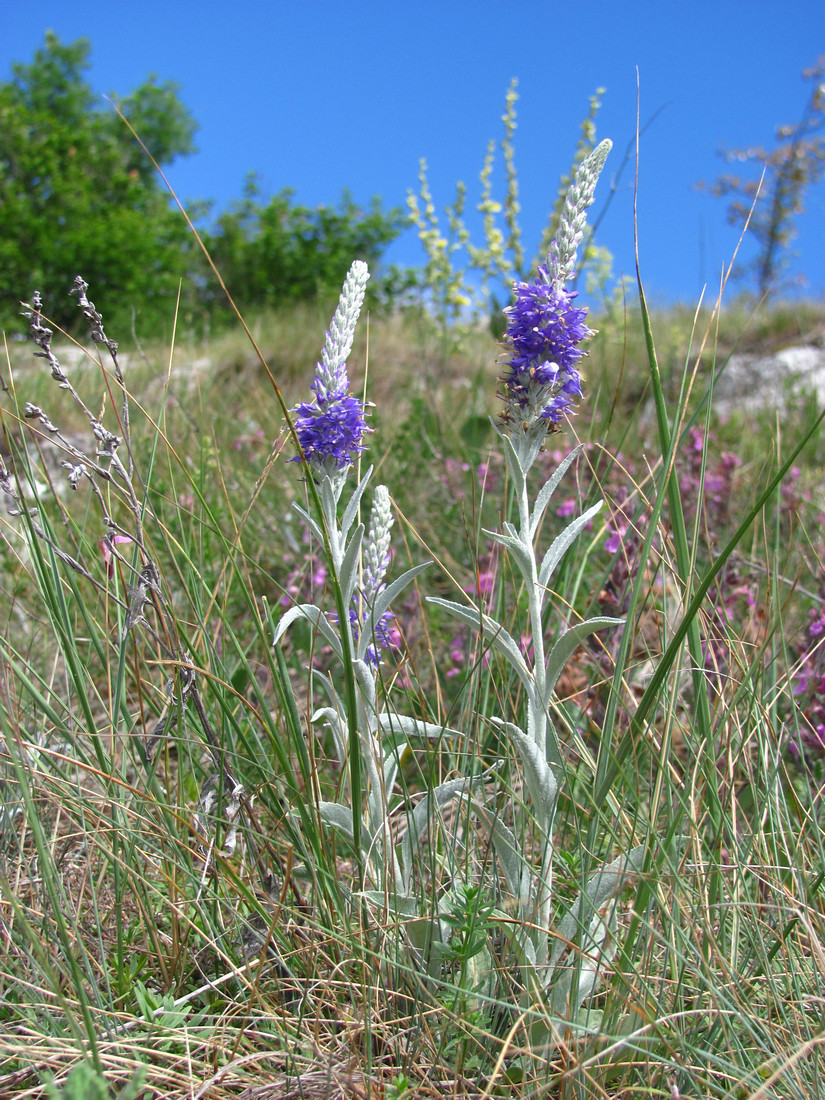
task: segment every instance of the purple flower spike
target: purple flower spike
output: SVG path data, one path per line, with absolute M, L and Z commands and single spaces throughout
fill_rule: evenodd
M 321 476 L 331 476 L 346 469 L 353 464 L 358 453 L 365 449 L 363 440 L 368 431 L 365 419 L 365 408 L 362 402 L 349 393 L 332 394 L 325 400 L 318 398 L 313 402 L 297 405 L 295 425 L 300 444 L 315 474 Z
M 506 340 L 512 352 L 508 373 L 502 378 L 507 406 L 503 419 L 506 423 L 521 427 L 524 441 L 515 447 L 523 471 L 532 465 L 547 429 L 556 428 L 582 392 L 578 363 L 584 353 L 579 345 L 594 333 L 585 324 L 586 310 L 573 307 L 575 292 L 564 289 L 575 275 L 577 250 L 584 237 L 587 210 L 592 203 L 597 182 L 612 144 L 605 139 L 582 160 L 566 196 L 555 237 L 550 246 L 546 265 L 539 266 L 536 280 L 532 283 L 518 282 L 514 285 L 515 303 L 504 310 L 507 320 Z
M 574 399 L 582 395 L 581 380 L 577 365 L 584 353 L 579 345 L 593 333 L 585 323 L 587 309 L 573 307 L 575 293 L 551 283 L 546 266 L 540 266 L 538 278 L 534 283 L 518 282 L 514 287 L 516 302 L 504 310 L 507 320 L 506 341 L 512 351 L 503 380 L 507 405 L 505 420 L 522 424 L 525 428 L 537 420 L 548 421 L 548 426 L 557 427 L 561 418 L 573 407 Z
M 363 440 L 368 431 L 365 419 L 365 404 L 349 393 L 349 380 L 346 368 L 346 359 L 350 351 L 369 276 L 367 264 L 355 260 L 346 278 L 334 317 L 327 333 L 321 360 L 316 366 L 315 377 L 311 386 L 315 396 L 313 401 L 299 404 L 293 411 L 296 415 L 295 426 L 300 445 L 311 466 L 316 482 L 328 477 L 336 484 L 339 492 L 346 473 L 358 454 L 365 449 Z

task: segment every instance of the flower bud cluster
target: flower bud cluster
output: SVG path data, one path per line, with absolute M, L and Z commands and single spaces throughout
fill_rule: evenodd
M 594 333 L 585 323 L 587 310 L 572 305 L 577 293 L 564 287 L 575 274 L 576 254 L 584 232 L 587 208 L 592 204 L 596 183 L 611 146 L 610 141 L 604 141 L 583 161 L 569 190 L 556 236 L 550 248 L 546 265 L 539 265 L 537 277 L 534 282 L 518 282 L 514 285 L 515 303 L 503 310 L 507 318 L 506 342 L 510 353 L 505 374 L 502 378 L 506 406 L 504 421 L 528 432 L 535 424 L 555 428 L 582 393 L 582 379 L 578 369 L 579 361 L 585 353 L 579 345 Z
M 612 141 L 604 140 L 582 162 L 568 191 L 556 235 L 550 246 L 548 257 L 548 265 L 553 283 L 563 285 L 570 282 L 575 275 L 577 251 L 583 237 L 586 224 L 586 211 L 593 204 L 596 185 L 612 145 Z
M 581 378 L 577 365 L 584 353 L 578 345 L 593 333 L 585 324 L 586 310 L 573 307 L 575 294 L 551 282 L 546 267 L 540 265 L 537 281 L 515 283 L 516 302 L 504 310 L 507 320 L 506 340 L 511 351 L 503 381 L 507 406 L 505 418 L 508 423 L 520 424 L 526 429 L 537 420 L 547 421 L 549 426 L 557 426 L 563 415 L 572 407 L 574 398 L 581 397 Z
M 351 349 L 357 320 L 363 303 L 368 273 L 367 264 L 357 260 L 349 271 L 330 329 L 327 333 L 321 361 L 316 366 L 316 374 L 311 387 L 315 396 L 313 401 L 300 403 L 294 410 L 296 415 L 295 426 L 299 442 L 317 481 L 327 477 L 335 479 L 352 465 L 357 454 L 364 450 L 363 439 L 367 432 L 364 404 L 348 392 L 349 380 L 346 368 L 346 359 Z
M 354 639 L 357 640 L 368 621 L 376 599 L 385 586 L 384 579 L 391 561 L 390 542 L 390 531 L 394 521 L 391 510 L 389 493 L 386 486 L 380 484 L 376 490 L 370 517 L 369 529 L 362 556 L 363 580 L 361 591 L 354 594 L 353 604 L 348 613 Z M 366 662 L 376 669 L 379 665 L 382 650 L 394 644 L 393 629 L 395 616 L 387 609 L 373 625 L 373 638 L 366 650 Z
M 383 587 L 383 580 L 390 562 L 390 531 L 394 521 L 391 510 L 389 493 L 386 485 L 379 485 L 376 490 L 371 513 L 369 531 L 363 559 L 364 567 L 364 589 L 368 599 L 373 600 Z

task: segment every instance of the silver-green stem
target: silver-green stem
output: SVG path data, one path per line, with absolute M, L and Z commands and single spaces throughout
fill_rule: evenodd
M 376 708 L 376 675 L 364 662 L 357 662 L 356 727 L 348 730 L 347 758 L 352 806 L 354 840 L 360 845 L 362 813 L 362 759 L 365 765 L 367 784 L 367 825 L 373 844 L 380 832 L 380 848 L 370 852 L 370 862 L 375 870 L 376 886 L 382 887 L 389 867 L 397 893 L 401 891 L 401 873 L 392 846 L 388 804 L 383 787 L 383 747 L 374 732 L 378 727 Z M 342 565 L 347 551 L 346 539 L 338 525 L 338 503 L 341 485 L 327 477 L 327 485 L 322 482 L 320 495 L 335 577 L 340 586 Z M 354 662 L 357 649 L 347 607 L 338 607 L 339 627 L 344 653 L 349 652 Z M 360 849 L 355 853 L 361 861 Z
M 538 569 L 531 531 L 531 512 L 527 489 L 525 472 L 524 485 L 518 499 L 521 539 L 529 555 L 530 567 L 530 580 L 528 586 L 528 598 L 533 650 L 533 664 L 534 698 L 528 698 L 528 717 L 527 730 L 542 756 L 546 756 L 548 714 L 544 701 L 546 697 L 546 660 L 544 646 L 542 615 L 542 599 L 538 577 Z M 541 807 L 535 806 L 541 829 L 541 866 L 537 883 L 535 903 L 536 911 L 535 922 L 540 930 L 536 947 L 536 961 L 539 968 L 547 964 L 549 950 L 548 941 L 552 900 L 552 824 L 552 820 L 540 812 Z
M 368 812 L 367 822 L 371 841 L 370 862 L 374 869 L 374 879 L 377 889 L 384 889 L 391 882 L 396 894 L 401 896 L 403 889 L 401 869 L 393 847 L 389 815 L 388 793 L 385 788 L 384 777 L 384 756 L 382 743 L 375 731 L 379 729 L 376 702 L 377 675 L 363 662 L 359 662 L 358 669 L 360 686 L 358 709 L 359 726 L 363 732 L 360 740 L 363 747 L 368 786 L 367 806 Z M 357 811 L 353 805 L 353 814 Z
M 359 875 L 359 887 L 363 889 L 363 866 L 361 816 L 362 773 L 358 729 L 360 722 L 360 707 L 350 667 L 356 651 L 347 607 L 343 598 L 341 582 L 341 573 L 345 550 L 345 540 L 338 526 L 337 506 L 340 495 L 341 482 L 325 476 L 319 487 L 319 495 L 336 584 L 335 589 L 341 643 L 345 666 L 346 703 L 348 736 L 347 761 L 352 811 L 353 840 Z

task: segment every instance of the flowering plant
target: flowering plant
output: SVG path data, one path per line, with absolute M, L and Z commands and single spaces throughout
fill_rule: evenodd
M 517 907 L 520 930 L 512 934 L 527 998 L 538 993 L 558 1019 L 593 1027 L 578 1012 L 615 950 L 615 898 L 642 865 L 643 848 L 599 866 L 553 932 L 554 821 L 567 753 L 550 719 L 552 696 L 566 662 L 585 637 L 623 621 L 601 616 L 571 626 L 546 653 L 543 626 L 544 605 L 552 575 L 571 545 L 602 507 L 600 501 L 568 525 L 539 560 L 534 545 L 551 497 L 580 449 L 570 451 L 530 504 L 527 479 L 549 430 L 557 428 L 581 392 L 582 342 L 591 335 L 584 309 L 573 306 L 575 295 L 563 285 L 573 272 L 585 216 L 611 143 L 603 142 L 581 165 L 571 188 L 555 241 L 534 282 L 515 284 L 515 303 L 507 308 L 506 367 L 502 380 L 505 408 L 499 432 L 515 493 L 519 524 L 484 533 L 508 552 L 524 581 L 530 613 L 521 644 L 489 614 L 436 596 L 430 602 L 481 633 L 512 668 L 527 694 L 526 721 L 521 725 L 507 717 L 492 719 L 513 747 L 521 765 L 540 853 L 538 869 L 521 849 L 514 828 L 490 810 L 480 792 L 485 775 L 462 776 L 437 786 L 410 812 L 401 846 L 395 846 L 390 826 L 391 802 L 402 756 L 411 737 L 446 737 L 457 732 L 381 708 L 377 672 L 392 600 L 428 566 L 420 564 L 386 587 L 392 517 L 387 488 L 376 489 L 368 536 L 354 520 L 371 471 L 359 482 L 338 521 L 338 503 L 348 473 L 364 444 L 364 405 L 349 393 L 345 364 L 366 281 L 366 266 L 355 263 L 348 276 L 312 387 L 316 399 L 297 407 L 296 433 L 320 497 L 323 528 L 303 508 L 298 511 L 320 542 L 329 541 L 331 573 L 345 614 L 330 617 L 315 604 L 296 605 L 282 617 L 273 636 L 277 645 L 292 622 L 307 618 L 327 641 L 343 667 L 345 683 L 352 683 L 352 705 L 341 696 L 332 675 L 314 674 L 330 701 L 311 717 L 330 726 L 338 754 L 349 775 L 349 803 L 319 801 L 321 819 L 348 837 L 372 887 L 367 896 L 388 899 L 392 910 L 407 920 L 406 943 L 433 975 L 450 939 L 451 911 L 470 888 L 453 866 L 453 885 L 427 920 L 433 899 L 413 896 L 413 855 L 435 812 L 454 799 L 469 799 L 475 816 L 488 834 L 506 886 Z M 578 963 L 565 969 L 560 964 L 571 941 L 579 943 Z M 360 772 L 366 777 L 366 808 L 361 805 Z M 476 966 L 473 983 L 484 983 Z
M 508 320 L 503 426 L 498 429 L 513 485 L 520 525 L 505 523 L 503 532 L 484 532 L 508 551 L 525 584 L 529 608 L 528 647 L 520 647 L 505 627 L 491 616 L 436 596 L 430 599 L 466 624 L 480 629 L 491 646 L 509 663 L 525 690 L 527 714 L 524 726 L 503 718 L 492 720 L 510 741 L 520 761 L 538 835 L 541 864 L 536 872 L 520 847 L 515 830 L 480 806 L 476 812 L 487 829 L 509 891 L 517 903 L 521 930 L 515 938 L 526 990 L 549 1000 L 550 1011 L 562 1020 L 593 1028 L 595 1016 L 577 1011 L 595 989 L 599 974 L 615 952 L 615 898 L 641 866 L 644 852 L 640 847 L 597 868 L 553 932 L 553 833 L 560 783 L 564 777 L 566 753 L 549 716 L 553 693 L 565 664 L 581 641 L 596 631 L 621 625 L 624 620 L 606 617 L 587 619 L 562 633 L 549 653 L 545 653 L 543 611 L 550 580 L 568 549 L 602 507 L 601 500 L 563 529 L 539 561 L 534 544 L 551 497 L 581 448 L 572 450 L 530 503 L 526 480 L 548 433 L 572 407 L 572 398 L 581 394 L 581 377 L 576 366 L 584 353 L 579 344 L 592 333 L 583 322 L 587 311 L 572 307 L 573 294 L 564 288 L 564 281 L 575 269 L 576 250 L 583 232 L 585 212 L 611 145 L 606 140 L 582 163 L 570 189 L 556 240 L 534 283 L 516 283 L 514 304 L 505 311 Z M 581 951 L 570 953 L 575 962 L 565 969 L 561 964 L 573 940 Z
M 349 803 L 320 800 L 317 809 L 322 821 L 345 835 L 355 848 L 361 886 L 370 885 L 378 898 L 390 887 L 396 904 L 403 909 L 411 898 L 415 850 L 433 813 L 471 787 L 476 780 L 453 780 L 436 787 L 410 814 L 402 843 L 395 845 L 389 821 L 401 759 L 411 737 L 438 738 L 449 732 L 441 726 L 380 708 L 378 668 L 382 650 L 388 645 L 392 603 L 429 565 L 428 561 L 412 568 L 390 584 L 384 582 L 390 561 L 390 532 L 393 522 L 388 489 L 380 484 L 375 491 L 368 532 L 355 520 L 372 472 L 370 468 L 352 492 L 339 520 L 339 501 L 366 432 L 363 403 L 350 394 L 345 360 L 350 350 L 368 276 L 366 265 L 356 260 L 347 276 L 312 387 L 316 400 L 297 406 L 296 433 L 318 493 L 321 523 L 299 506 L 295 508 L 313 535 L 328 548 L 330 578 L 336 590 L 337 613 L 329 615 L 315 603 L 300 603 L 283 614 L 274 632 L 274 645 L 278 645 L 293 622 L 307 619 L 330 646 L 343 670 L 343 697 L 332 675 L 313 673 L 330 702 L 310 716 L 313 723 L 325 722 L 331 728 L 338 757 L 349 777 Z

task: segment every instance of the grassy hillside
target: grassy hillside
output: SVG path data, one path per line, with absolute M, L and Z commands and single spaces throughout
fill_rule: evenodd
M 304 1096 L 821 1097 L 825 930 L 822 811 L 825 722 L 822 448 L 815 400 L 797 393 L 784 408 L 715 407 L 712 389 L 729 356 L 823 342 L 825 308 L 815 302 L 654 314 L 657 381 L 639 307 L 630 300 L 593 319 L 584 397 L 568 428 L 549 437 L 528 479 L 531 501 L 578 441 L 581 445 L 534 532 L 539 561 L 574 518 L 605 502 L 559 550 L 556 569 L 543 586 L 540 641 L 516 551 L 491 535 L 519 524 L 513 475 L 494 427 L 502 352 L 486 325 L 443 333 L 421 312 L 360 321 L 348 363 L 354 391 L 371 401 L 368 446 L 340 504 L 373 466 L 359 509 L 366 546 L 377 485 L 388 486 L 394 524 L 387 584 L 431 560 L 392 601 L 388 644 L 372 680 L 343 667 L 335 634 L 336 588 L 346 588 L 297 504 L 324 527 L 280 407 L 305 401 L 331 316 L 317 307 L 248 320 L 254 342 L 239 330 L 207 344 L 180 333 L 175 347 L 77 346 L 11 343 L 3 372 L 2 673 L 0 717 L 0 1096 L 279 1098 Z M 518 667 L 592 618 L 626 623 L 581 631 L 548 702 L 558 786 L 548 834 L 514 726 L 530 711 L 530 680 Z M 539 910 L 527 897 L 549 862 L 554 856 L 548 960 L 534 957 Z M 299 616 L 272 646 L 280 617 L 308 602 L 324 609 L 323 624 Z M 353 778 L 360 743 L 363 787 Z

